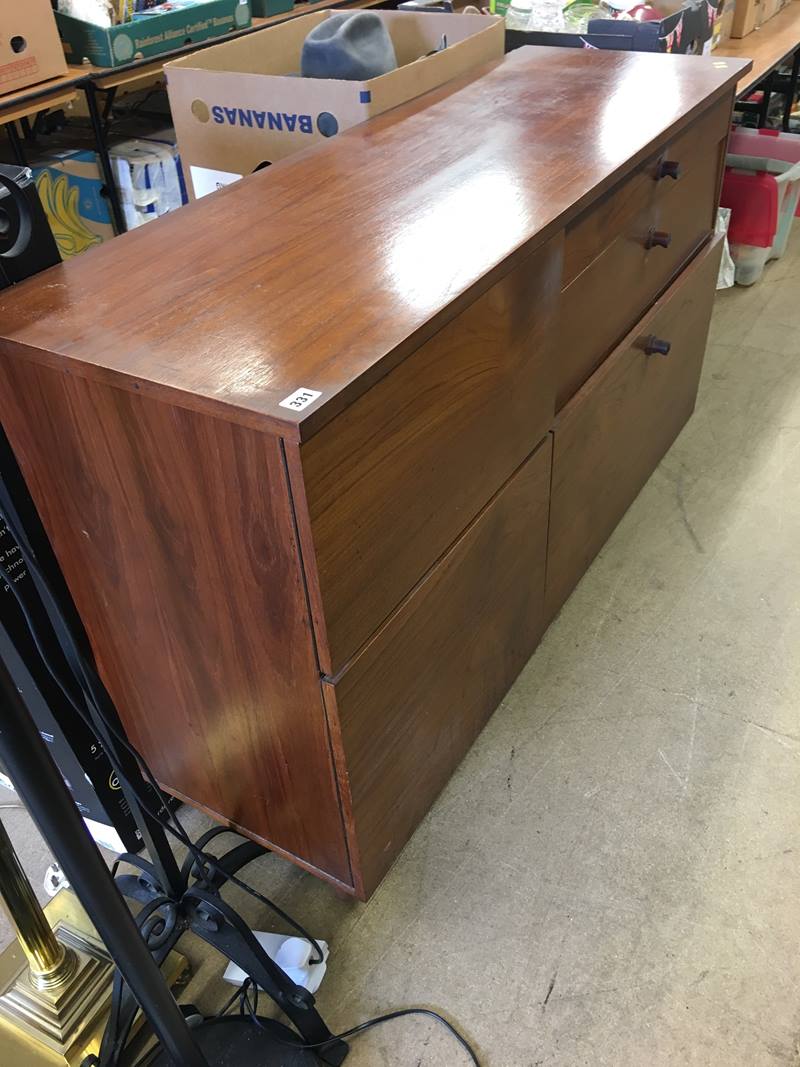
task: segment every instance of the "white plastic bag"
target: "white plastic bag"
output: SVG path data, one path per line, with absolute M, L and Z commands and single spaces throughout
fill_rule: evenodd
M 173 150 L 167 145 L 145 140 L 131 140 L 114 145 L 109 151 L 127 227 L 129 231 L 181 206 L 182 201 L 179 175 Z
M 718 209 L 715 226 L 715 234 L 724 236 L 724 244 L 717 282 L 717 290 L 733 287 L 735 279 L 735 265 L 731 253 L 727 234 L 730 220 L 731 208 L 720 207 Z

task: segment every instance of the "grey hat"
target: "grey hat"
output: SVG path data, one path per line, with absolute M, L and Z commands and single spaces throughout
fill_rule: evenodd
M 357 12 L 352 14 L 344 13 L 333 14 L 312 29 L 304 41 L 301 59 L 301 74 L 305 77 L 341 80 L 366 80 L 379 76 L 397 68 L 397 61 L 392 41 L 384 23 L 375 12 Z

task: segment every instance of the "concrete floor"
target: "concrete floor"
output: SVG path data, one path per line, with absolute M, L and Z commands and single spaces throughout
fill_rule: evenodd
M 800 231 L 787 254 L 756 287 L 719 294 L 697 412 L 600 555 L 460 769 L 368 906 L 344 902 L 319 882 L 271 856 L 251 866 L 248 876 L 333 945 L 331 966 L 318 999 L 330 1025 L 339 1029 L 398 1006 L 429 1005 L 449 1013 L 476 1045 L 484 1067 L 661 1067 L 767 1067 L 800 1063 L 800 870 Z M 404 1020 L 357 1039 L 347 1067 L 456 1067 L 468 1060 L 442 1029 L 424 1020 Z M 221 1002 L 220 963 L 189 942 L 185 948 L 199 968 L 189 995 L 209 1011 Z M 23 812 L 0 812 L 37 884 L 47 862 Z M 263 910 L 244 904 L 247 918 L 263 928 Z M 189 821 L 198 830 L 205 822 L 192 812 Z

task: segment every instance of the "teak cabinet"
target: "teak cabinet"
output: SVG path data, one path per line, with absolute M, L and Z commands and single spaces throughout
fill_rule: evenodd
M 746 64 L 679 56 L 525 48 L 485 71 L 440 90 L 17 287 L 0 298 L 0 413 L 126 727 L 168 789 L 360 898 L 374 890 L 540 640 L 541 635 L 693 410 L 721 250 L 712 237 L 734 87 Z

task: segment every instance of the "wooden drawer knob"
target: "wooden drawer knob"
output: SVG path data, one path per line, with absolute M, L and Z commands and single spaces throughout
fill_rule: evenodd
M 649 229 L 644 245 L 648 249 L 656 247 L 668 248 L 671 242 L 671 234 L 667 232 L 654 229 Z
M 672 160 L 663 160 L 658 164 L 657 177 L 658 180 L 668 177 L 674 180 L 678 179 L 680 175 L 680 163 Z
M 650 335 L 645 339 L 644 346 L 645 354 L 650 355 L 656 354 L 665 356 L 668 355 L 671 349 L 671 342 L 661 339 L 654 335 Z

